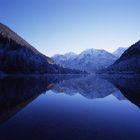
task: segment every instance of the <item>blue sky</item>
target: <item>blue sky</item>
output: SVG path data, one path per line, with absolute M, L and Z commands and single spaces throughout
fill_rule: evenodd
M 140 1 L 138 0 L 0 0 L 0 21 L 8 26 L 20 35 L 31 44 L 43 53 L 49 56 L 58 53 L 65 53 L 71 51 L 78 53 L 84 50 L 89 48 L 104 49 L 110 51 L 110 52 L 114 50 L 119 47 L 127 47 L 134 43 L 140 39 Z

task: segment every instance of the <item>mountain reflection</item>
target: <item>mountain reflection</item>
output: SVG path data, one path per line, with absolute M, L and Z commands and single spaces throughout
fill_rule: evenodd
M 109 77 L 93 76 L 89 75 L 89 76 L 75 79 L 71 79 L 66 81 L 65 80 L 54 86 L 52 90 L 56 93 L 58 93 L 62 92 L 69 95 L 80 94 L 85 97 L 91 99 L 99 98 L 103 98 L 109 95 L 113 95 L 114 96 L 119 100 L 125 100 L 127 99 L 139 107 L 140 107 L 140 80 L 139 76 L 132 77 L 134 76 L 129 77 L 124 75 L 122 76 L 107 76 Z
M 109 95 L 114 95 L 117 99 L 122 100 L 126 99 L 126 98 L 136 105 L 140 107 L 140 78 L 122 78 L 118 77 L 104 78 L 99 78 L 99 76 L 95 76 L 89 75 L 87 76 L 83 75 L 71 76 L 73 75 L 63 76 L 59 75 L 55 75 L 53 76 L 34 76 L 26 77 L 28 76 L 22 77 L 13 77 L 1 78 L 0 81 L 0 122 L 1 122 L 5 121 L 11 117 L 31 102 L 41 94 L 51 89 L 53 92 L 58 93 L 62 93 L 70 95 L 80 94 L 84 97 L 89 98 L 87 99 L 103 98 Z
M 36 98 L 42 93 L 44 93 L 48 90 L 52 88 L 55 84 L 62 80 L 71 78 L 71 76 L 64 76 L 56 75 L 54 76 L 22 76 L 12 77 L 1 78 L 0 81 L 0 122 L 2 122 L 6 120 L 15 114 L 24 107 L 31 102 Z
M 123 77 L 125 76 L 121 77 L 115 77 L 117 76 L 110 78 L 108 78 L 109 81 L 113 83 L 115 87 L 117 87 L 124 96 L 130 101 L 134 104 L 138 106 L 139 108 L 140 106 L 140 78 L 139 76 L 131 77 Z
M 75 79 L 65 80 L 61 82 L 60 83 L 55 85 L 52 90 L 54 91 L 52 92 L 59 93 L 64 92 L 64 93 L 69 95 L 73 95 L 77 93 L 80 94 L 85 97 L 90 99 L 99 98 L 103 98 L 109 95 L 114 93 L 118 89 L 114 87 L 112 83 L 108 82 L 108 80 L 102 79 L 96 76 L 92 75 L 87 75 L 89 76 L 77 78 Z

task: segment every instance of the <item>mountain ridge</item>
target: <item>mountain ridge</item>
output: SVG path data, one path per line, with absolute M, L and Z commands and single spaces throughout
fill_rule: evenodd
M 125 72 L 132 73 L 140 73 L 140 60 L 139 62 L 140 58 L 140 39 L 139 41 L 130 46 L 121 56 L 119 59 L 114 62 L 114 64 L 113 64 L 107 68 L 106 72 L 116 73 L 118 72 L 122 72 L 127 73 Z
M 0 23 L 0 66 L 0 73 L 13 74 L 59 74 L 76 73 L 80 73 L 80 71 L 63 68 L 55 64 L 54 63 L 52 59 L 46 56 L 40 52 L 27 42 L 21 37 L 4 24 Z
M 67 54 L 67 53 L 63 55 L 59 54 L 61 55 L 58 54 L 51 57 L 54 61 L 55 63 L 60 65 L 61 66 L 74 69 L 73 68 L 84 71 L 83 70 L 88 72 L 93 73 L 97 70 L 104 68 L 105 68 L 110 65 L 114 63 L 117 58 L 117 57 L 108 52 L 103 49 L 102 50 L 98 49 L 96 49 L 90 48 L 92 49 L 88 49 L 84 51 L 79 54 L 75 55 L 76 56 L 72 57 L 71 58 L 66 56 Z

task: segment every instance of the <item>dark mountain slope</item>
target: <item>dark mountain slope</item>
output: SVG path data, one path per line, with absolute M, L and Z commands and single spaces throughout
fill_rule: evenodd
M 107 71 L 115 73 L 118 72 L 131 73 L 129 72 L 134 73 L 140 73 L 140 41 L 137 42 L 127 49 L 116 62 L 107 69 Z
M 1 23 L 0 24 L 0 71 L 5 73 L 12 74 L 22 73 L 23 74 L 30 74 L 37 73 L 42 74 L 46 73 L 50 74 L 65 73 L 77 73 L 80 71 L 73 71 L 69 69 L 65 69 L 61 67 L 54 64 L 52 59 L 48 57 L 47 57 L 41 53 L 28 43 L 18 35 L 6 26 Z

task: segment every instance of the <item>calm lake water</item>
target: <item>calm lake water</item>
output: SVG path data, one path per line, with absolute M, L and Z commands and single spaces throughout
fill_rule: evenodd
M 88 75 L 63 76 L 55 76 L 33 77 L 13 77 L 1 78 L 0 83 L 0 140 L 70 140 L 139 140 L 140 138 L 140 78 L 128 76 L 124 77 L 117 76 L 111 77 L 104 77 Z

